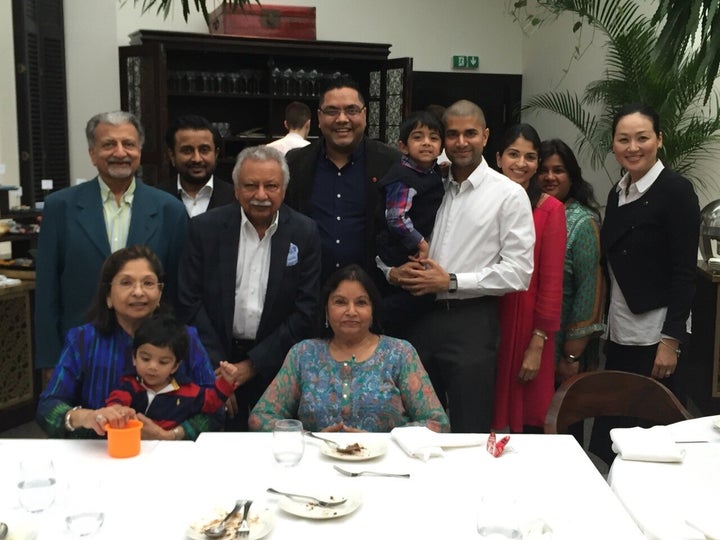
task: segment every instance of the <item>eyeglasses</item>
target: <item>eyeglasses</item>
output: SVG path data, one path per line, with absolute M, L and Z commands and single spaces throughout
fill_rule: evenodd
M 360 107 L 355 105 L 344 107 L 342 108 L 330 106 L 325 108 L 319 108 L 319 111 L 323 114 L 330 117 L 338 117 L 342 111 L 346 117 L 354 117 L 360 114 L 365 108 L 365 106 Z
M 148 292 L 163 288 L 163 283 L 157 281 L 149 278 L 140 280 L 135 280 L 128 278 L 122 278 L 110 283 L 123 291 L 132 291 L 139 285 L 143 291 Z

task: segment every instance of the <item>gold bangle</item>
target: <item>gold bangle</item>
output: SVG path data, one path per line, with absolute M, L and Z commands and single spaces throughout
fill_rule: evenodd
M 680 356 L 681 352 L 681 350 L 679 347 L 677 348 L 674 347 L 668 343 L 662 338 L 660 340 L 660 344 L 661 344 L 669 348 L 674 351 L 677 356 Z
M 549 340 L 548 339 L 548 337 L 544 332 L 537 330 L 533 330 L 532 333 L 532 335 L 537 336 L 541 338 L 545 341 Z

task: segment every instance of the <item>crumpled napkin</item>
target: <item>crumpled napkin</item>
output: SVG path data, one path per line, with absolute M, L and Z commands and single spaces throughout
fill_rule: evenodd
M 613 443 L 612 448 L 623 460 L 659 462 L 683 462 L 686 450 L 676 444 L 667 426 L 655 426 L 650 428 L 633 427 L 629 428 L 617 428 L 611 429 L 610 434 Z
M 440 457 L 444 455 L 443 449 L 436 433 L 424 426 L 407 426 L 393 428 L 391 432 L 391 438 L 410 456 L 427 462 L 431 457 Z

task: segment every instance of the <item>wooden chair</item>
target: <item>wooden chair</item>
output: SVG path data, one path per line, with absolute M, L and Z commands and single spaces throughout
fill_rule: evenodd
M 610 370 L 581 373 L 563 382 L 554 395 L 547 414 L 544 430 L 547 434 L 569 434 L 569 426 L 585 419 L 603 416 L 624 416 L 638 418 L 649 422 L 653 425 L 665 425 L 693 418 L 670 390 L 656 380 L 648 377 L 628 372 Z

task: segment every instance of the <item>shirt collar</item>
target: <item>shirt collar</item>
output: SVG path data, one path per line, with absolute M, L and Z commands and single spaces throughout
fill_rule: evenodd
M 103 179 L 98 175 L 99 184 L 101 195 L 101 200 L 106 203 L 110 200 L 115 200 L 115 196 Z M 122 195 L 120 199 L 121 203 L 132 204 L 134 193 L 136 186 L 135 178 L 133 177 L 130 184 L 127 189 Z
M 638 180 L 632 184 L 637 190 L 641 194 L 648 190 L 656 180 L 664 168 L 663 163 L 658 159 L 651 169 Z M 630 174 L 626 173 L 617 185 L 615 190 L 618 192 L 625 190 L 630 182 Z
M 424 168 L 417 164 L 413 159 L 406 155 L 401 155 L 401 164 L 406 167 L 419 173 L 426 174 L 436 173 L 437 169 L 436 162 L 429 168 Z
M 476 189 L 482 182 L 489 168 L 485 159 L 483 157 L 482 160 L 478 166 L 472 172 L 465 181 L 458 185 L 453 178 L 451 166 L 447 179 L 444 180 L 446 185 L 456 185 L 458 189 L 462 189 L 463 185 L 467 183 Z
M 244 209 L 241 206 L 241 229 L 244 229 L 256 231 L 254 225 L 250 222 L 245 213 Z M 278 225 L 279 209 L 275 214 L 273 218 L 272 222 L 268 228 L 265 233 L 265 237 L 272 236 L 276 230 Z
M 198 190 L 197 195 L 200 195 L 206 192 L 211 195 L 214 189 L 214 175 L 211 175 L 210 179 L 206 183 L 203 187 Z M 189 197 L 192 198 L 183 188 L 180 180 L 180 176 L 178 173 L 177 178 L 177 186 L 178 194 L 184 194 Z
M 357 161 L 363 157 L 365 153 L 365 137 L 363 137 L 361 141 L 355 149 L 351 153 L 348 160 L 348 163 L 352 163 Z M 328 156 L 327 158 L 326 142 L 324 138 L 322 141 L 322 154 L 325 158 L 329 160 Z

